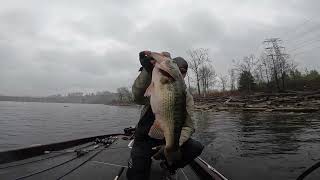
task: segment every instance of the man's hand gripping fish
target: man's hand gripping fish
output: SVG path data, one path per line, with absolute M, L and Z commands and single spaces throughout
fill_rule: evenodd
M 182 127 L 184 123 L 186 116 L 186 86 L 182 75 L 176 63 L 171 59 L 159 53 L 151 52 L 148 55 L 152 57 L 155 61 L 155 65 L 152 74 L 152 80 L 150 85 L 145 92 L 145 96 L 150 96 L 150 102 L 152 110 L 155 115 L 155 120 L 149 132 L 149 136 L 157 139 L 161 139 L 165 138 L 165 144 L 164 153 L 167 160 L 169 164 L 170 164 L 176 160 L 180 159 L 179 142 Z

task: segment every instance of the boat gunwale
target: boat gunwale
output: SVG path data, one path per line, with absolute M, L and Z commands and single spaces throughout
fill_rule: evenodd
M 130 137 L 130 134 L 122 133 L 111 134 L 101 135 L 84 138 L 76 139 L 60 142 L 43 145 L 33 146 L 31 147 L 21 148 L 0 152 L 0 164 L 4 164 L 26 159 L 45 154 L 45 151 L 57 151 L 66 149 L 81 145 L 87 143 L 95 141 L 97 139 L 101 139 L 106 138 L 112 136 L 126 136 Z M 221 173 L 216 170 L 210 165 L 199 157 L 198 157 L 189 164 L 192 170 L 202 179 L 228 180 Z
M 115 134 L 110 134 L 94 136 L 90 137 L 83 138 L 70 140 L 66 141 L 53 143 L 42 145 L 40 145 L 29 147 L 14 149 L 0 152 L 0 164 L 3 164 L 21 160 L 29 158 L 36 156 L 42 155 L 47 151 L 57 151 L 65 149 L 70 148 L 86 143 L 91 142 L 98 138 L 99 139 L 100 139 L 112 136 L 126 135 L 127 134 L 119 133 L 113 133 Z

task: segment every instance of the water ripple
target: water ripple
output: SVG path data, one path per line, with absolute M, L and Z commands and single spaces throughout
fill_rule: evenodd
M 201 156 L 207 160 L 230 179 L 257 179 L 261 180 L 278 179 L 285 180 L 294 179 L 306 168 L 320 160 L 320 114 L 270 113 L 250 113 L 228 112 L 196 112 L 194 116 L 196 128 L 196 132 L 193 137 L 202 142 L 206 147 Z M 29 146 L 33 144 L 44 144 L 84 137 L 119 132 L 124 128 L 137 123 L 141 109 L 129 107 L 116 107 L 112 106 L 80 104 L 32 103 L 0 102 L 0 151 L 16 148 Z M 312 176 L 310 179 L 320 179 L 320 173 Z

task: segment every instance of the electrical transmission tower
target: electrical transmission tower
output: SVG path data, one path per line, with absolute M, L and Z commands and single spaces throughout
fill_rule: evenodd
M 273 74 L 273 77 L 275 81 L 277 90 L 279 91 L 281 90 L 280 85 L 280 78 L 282 82 L 282 87 L 284 90 L 285 86 L 285 77 L 288 66 L 287 60 L 288 58 L 288 54 L 283 53 L 284 51 L 284 47 L 279 45 L 282 42 L 280 38 L 269 38 L 264 41 L 265 46 L 266 45 L 265 49 L 268 57 L 269 57 L 271 61 L 271 65 Z

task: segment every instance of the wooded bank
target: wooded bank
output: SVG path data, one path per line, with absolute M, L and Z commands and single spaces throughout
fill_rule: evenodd
M 284 93 L 257 93 L 249 95 L 222 96 L 196 97 L 194 98 L 195 102 L 195 110 L 216 111 L 272 111 L 295 112 L 319 112 L 320 108 L 320 90 L 316 91 L 307 91 L 309 92 L 301 91 L 295 91 Z

